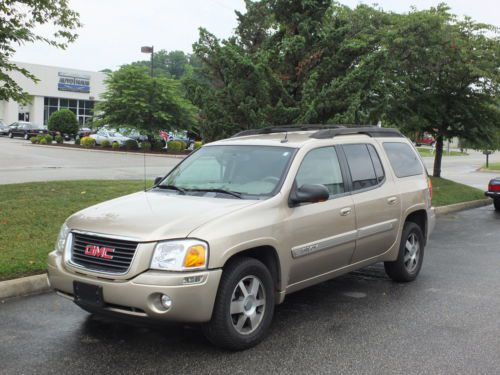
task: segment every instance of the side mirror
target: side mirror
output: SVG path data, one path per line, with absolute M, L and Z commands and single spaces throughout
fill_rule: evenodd
M 160 177 L 156 177 L 154 181 L 154 186 L 158 185 L 163 179 L 163 177 L 159 176 Z
M 325 201 L 329 199 L 329 192 L 327 188 L 323 185 L 319 184 L 304 184 L 293 192 L 290 198 L 292 205 L 295 205 L 303 203 L 316 203 Z

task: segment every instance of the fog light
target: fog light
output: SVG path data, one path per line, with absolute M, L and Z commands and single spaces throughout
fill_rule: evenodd
M 165 295 L 163 294 L 160 299 L 162 305 L 166 310 L 170 309 L 172 305 L 172 301 L 170 297 L 167 295 Z

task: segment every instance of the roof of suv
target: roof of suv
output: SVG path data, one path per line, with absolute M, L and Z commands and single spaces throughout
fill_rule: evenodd
M 314 140 L 331 139 L 340 136 L 345 136 L 383 138 L 391 137 L 392 138 L 405 138 L 397 129 L 361 126 L 357 127 L 304 125 L 305 126 L 289 126 L 248 130 L 236 134 L 230 138 L 215 142 L 212 144 L 237 144 L 270 145 L 278 146 L 299 147 L 308 142 L 313 142 Z

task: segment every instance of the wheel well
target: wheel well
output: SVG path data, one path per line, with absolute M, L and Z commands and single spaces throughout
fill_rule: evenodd
M 405 222 L 412 222 L 418 225 L 421 229 L 424 236 L 424 242 L 428 241 L 427 240 L 427 214 L 425 210 L 419 210 L 414 212 L 413 212 L 407 216 Z
M 237 258 L 242 257 L 249 257 L 254 258 L 260 261 L 267 267 L 271 274 L 273 278 L 276 290 L 280 289 L 281 274 L 281 270 L 278 256 L 276 251 L 274 247 L 270 246 L 260 246 L 258 247 L 252 248 L 245 250 L 233 255 L 225 262 L 224 267 L 231 261 Z

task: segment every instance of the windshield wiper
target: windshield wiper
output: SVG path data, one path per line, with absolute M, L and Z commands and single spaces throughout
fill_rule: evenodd
M 155 187 L 162 189 L 167 189 L 179 191 L 180 193 L 185 194 L 186 192 L 186 190 L 180 187 L 173 185 L 158 185 Z
M 220 193 L 230 195 L 236 197 L 240 199 L 244 199 L 242 197 L 242 193 L 234 191 L 224 190 L 226 189 L 214 188 L 210 188 L 204 189 L 198 188 L 194 188 L 192 189 L 187 189 L 188 191 L 203 192 L 209 192 Z

